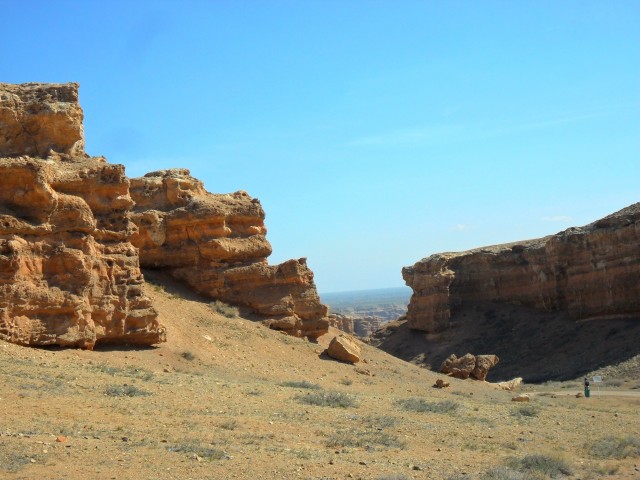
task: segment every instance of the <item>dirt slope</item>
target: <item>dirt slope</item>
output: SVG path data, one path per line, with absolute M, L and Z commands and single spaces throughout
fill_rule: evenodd
M 331 336 L 320 337 L 318 344 L 287 336 L 243 318 L 229 319 L 214 313 L 207 303 L 150 271 L 148 292 L 167 327 L 167 343 L 156 348 L 85 351 L 33 349 L 0 342 L 0 479 L 144 479 L 301 478 L 306 479 L 385 478 L 480 479 L 488 470 L 532 453 L 563 457 L 574 473 L 574 478 L 637 478 L 640 458 L 597 460 L 590 451 L 592 444 L 606 435 L 640 437 L 640 399 L 621 397 L 574 398 L 580 386 L 572 384 L 565 395 L 538 394 L 526 408 L 511 401 L 512 393 L 499 391 L 482 383 L 451 380 L 451 387 L 440 391 L 431 387 L 438 375 L 363 344 L 365 362 L 355 366 L 339 363 L 320 355 Z M 331 392 L 349 395 L 356 403 L 346 408 L 304 404 L 298 397 Z M 418 412 L 402 408 L 402 400 L 415 407 L 425 401 L 432 412 Z M 320 386 L 319 390 L 289 386 L 284 383 L 305 381 Z M 345 400 L 334 395 L 330 403 Z

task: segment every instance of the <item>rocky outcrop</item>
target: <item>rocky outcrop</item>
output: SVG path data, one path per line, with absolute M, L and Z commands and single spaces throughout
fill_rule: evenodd
M 368 337 L 381 327 L 383 321 L 378 317 L 356 317 L 340 314 L 332 314 L 329 315 L 329 321 L 332 326 L 339 329 L 344 332 L 350 334 L 363 338 Z
M 265 214 L 258 200 L 241 191 L 231 194 L 212 194 L 206 191 L 202 182 L 192 177 L 187 169 L 172 169 L 152 173 L 131 180 L 131 194 L 136 204 L 133 219 L 139 230 L 131 240 L 140 250 L 141 264 L 145 267 L 163 269 L 198 292 L 214 299 L 251 308 L 257 314 L 267 317 L 266 323 L 273 328 L 283 330 L 292 335 L 316 337 L 328 331 L 327 307 L 320 303 L 311 271 L 307 266 L 305 259 L 291 260 L 279 265 L 270 266 L 266 263 L 272 249 L 266 238 Z
M 144 280 L 140 271 L 137 251 L 128 240 L 136 228 L 129 218 L 133 204 L 123 166 L 108 164 L 104 158 L 90 158 L 83 152 L 82 111 L 77 103 L 78 85 L 0 84 L 0 269 L 0 338 L 23 345 L 61 345 L 91 349 L 98 343 L 156 344 L 164 340 L 165 333 L 149 300 L 143 293 Z
M 640 315 L 640 202 L 582 228 L 571 228 L 558 234 L 540 239 L 477 249 L 465 252 L 436 254 L 402 270 L 404 280 L 414 291 L 408 308 L 407 319 L 410 328 L 431 332 L 439 332 L 448 329 L 452 312 L 466 305 L 491 302 L 529 307 L 544 312 L 565 312 L 573 319 L 602 319 Z
M 459 358 L 454 354 L 448 357 L 443 363 L 441 367 L 440 372 L 456 378 L 464 379 L 471 378 L 478 380 L 485 381 L 489 370 L 499 363 L 499 358 L 495 355 L 481 355 L 475 356 L 468 353 Z

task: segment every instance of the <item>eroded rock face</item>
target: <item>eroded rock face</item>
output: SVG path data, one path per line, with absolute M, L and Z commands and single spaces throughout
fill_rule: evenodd
M 233 304 L 248 306 L 255 312 L 268 318 L 267 323 L 272 327 L 297 336 L 317 337 L 328 330 L 327 308 L 320 303 L 311 271 L 307 266 L 305 259 L 291 260 L 279 265 L 270 266 L 266 263 L 272 249 L 266 238 L 265 214 L 258 200 L 241 191 L 231 194 L 212 194 L 207 192 L 200 181 L 192 177 L 187 169 L 173 169 L 151 173 L 131 180 L 131 194 L 136 204 L 133 220 L 140 230 L 131 239 L 140 250 L 141 263 L 144 267 L 165 269 L 174 277 L 183 281 L 201 294 Z
M 566 312 L 574 319 L 603 319 L 621 316 L 638 316 L 640 310 L 640 202 L 582 228 L 571 228 L 558 234 L 535 240 L 489 247 L 458 253 L 446 253 L 433 255 L 403 269 L 403 279 L 414 291 L 406 314 L 410 328 L 431 332 L 439 332 L 448 328 L 452 311 L 465 304 L 493 302 L 530 307 L 546 312 Z
M 12 157 L 24 155 L 45 158 L 52 152 L 77 156 L 85 156 L 84 149 L 83 113 L 78 102 L 78 84 L 47 84 L 31 83 L 19 85 L 0 83 L 0 157 Z
M 36 84 L 14 85 L 0 84 L 0 338 L 23 345 L 55 345 L 93 348 L 97 342 L 149 345 L 164 341 L 165 333 L 149 300 L 143 293 L 144 281 L 140 271 L 137 251 L 128 240 L 136 228 L 129 218 L 133 203 L 129 194 L 129 182 L 121 165 L 110 165 L 102 158 L 89 158 L 83 151 L 82 109 L 78 106 L 78 84 L 54 85 Z

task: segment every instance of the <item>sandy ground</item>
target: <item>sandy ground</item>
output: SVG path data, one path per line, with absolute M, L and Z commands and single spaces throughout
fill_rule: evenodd
M 511 462 L 514 469 L 530 453 L 564 461 L 571 470 L 570 479 L 640 478 L 640 458 L 597 458 L 593 448 L 603 437 L 640 438 L 640 398 L 636 396 L 595 396 L 577 399 L 570 390 L 536 392 L 528 405 L 511 402 L 512 394 L 479 382 L 450 379 L 451 387 L 441 390 L 431 387 L 439 375 L 398 359 L 367 345 L 362 345 L 364 361 L 355 366 L 334 361 L 321 354 L 335 331 L 315 343 L 283 335 L 244 318 L 226 318 L 214 313 L 207 303 L 173 286 L 147 287 L 168 329 L 168 343 L 149 349 L 103 349 L 99 351 L 33 349 L 0 342 L 0 479 L 262 479 L 291 478 L 314 479 L 471 479 L 516 477 L 487 477 L 487 472 Z M 311 395 L 324 395 L 331 406 L 307 405 Z M 432 411 L 418 412 L 409 408 L 425 406 Z M 337 405 L 341 401 L 353 403 L 343 408 Z M 537 478 L 533 472 L 521 478 Z

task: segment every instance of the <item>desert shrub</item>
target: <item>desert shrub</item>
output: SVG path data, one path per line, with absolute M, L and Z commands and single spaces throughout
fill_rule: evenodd
M 191 455 L 196 455 L 204 459 L 211 460 L 218 460 L 228 458 L 227 454 L 223 451 L 203 445 L 196 441 L 188 440 L 167 448 L 167 450 L 171 452 L 184 453 Z
M 540 411 L 540 408 L 534 405 L 522 405 L 514 409 L 511 413 L 512 416 L 521 417 L 537 417 Z
M 358 430 L 350 429 L 348 430 L 342 430 L 334 432 L 326 441 L 326 446 L 331 448 L 342 447 L 366 447 L 381 446 L 393 448 L 403 448 L 407 445 L 394 435 L 378 430 Z
M 192 352 L 188 351 L 185 351 L 180 354 L 180 355 L 182 358 L 188 361 L 193 361 L 196 357 Z
M 126 385 L 120 386 L 112 385 L 107 387 L 105 391 L 105 395 L 115 397 L 127 397 L 144 396 L 148 396 L 152 394 L 148 392 L 140 389 L 132 385 Z
M 374 428 L 381 429 L 396 426 L 400 421 L 395 417 L 385 415 L 383 416 L 370 416 L 364 417 L 360 420 L 364 423 L 363 424 L 370 428 Z
M 340 382 L 342 385 L 349 386 L 353 384 L 353 382 L 352 380 L 347 378 L 344 378 L 340 380 Z
M 411 398 L 400 400 L 397 403 L 401 408 L 408 411 L 436 413 L 451 413 L 457 410 L 459 406 L 459 404 L 450 400 L 446 400 L 441 402 L 427 402 L 426 400 L 419 398 Z
M 353 396 L 345 393 L 330 391 L 328 392 L 318 392 L 296 397 L 299 402 L 316 406 L 326 406 L 336 408 L 340 408 L 357 407 L 358 403 L 357 399 Z
M 294 388 L 312 389 L 316 390 L 321 388 L 319 385 L 311 383 L 306 380 L 301 380 L 303 381 L 286 381 L 281 383 L 280 385 L 282 386 Z
M 497 467 L 490 470 L 481 476 L 481 480 L 530 480 L 531 477 L 529 477 L 525 474 L 511 469 L 507 467 Z
M 209 304 L 213 311 L 224 316 L 228 318 L 235 318 L 239 316 L 239 310 L 237 307 L 231 306 L 221 301 L 217 300 Z
M 402 474 L 387 474 L 380 476 L 376 477 L 376 480 L 409 480 L 412 478 Z
M 630 457 L 640 457 L 640 437 L 632 435 L 629 435 L 624 437 L 618 437 L 610 436 L 602 438 L 593 443 L 589 451 L 594 456 L 600 458 L 611 458 L 620 459 Z
M 239 423 L 235 420 L 228 420 L 218 425 L 220 429 L 221 428 L 227 430 L 234 430 L 238 427 Z
M 563 460 L 557 457 L 541 454 L 531 454 L 519 459 L 514 459 L 509 462 L 509 467 L 521 473 L 539 473 L 554 478 L 563 475 L 573 475 L 573 468 Z

